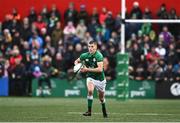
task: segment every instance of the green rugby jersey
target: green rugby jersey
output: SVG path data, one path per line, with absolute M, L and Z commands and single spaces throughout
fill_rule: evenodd
M 91 54 L 88 52 L 81 54 L 80 57 L 81 62 L 83 62 L 87 68 L 97 68 L 97 62 L 103 62 L 103 55 L 98 51 L 97 51 L 93 54 Z M 92 79 L 103 81 L 105 79 L 104 68 L 102 72 L 87 72 L 86 76 L 89 77 L 94 78 Z

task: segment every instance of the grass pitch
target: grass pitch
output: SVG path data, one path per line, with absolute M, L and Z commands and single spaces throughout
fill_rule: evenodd
M 93 113 L 91 117 L 85 117 L 81 114 L 86 111 L 86 98 L 26 98 L 4 97 L 0 97 L 0 122 L 9 122 L 13 121 L 20 122 L 55 122 L 53 121 L 60 122 L 136 122 L 175 122 L 180 122 L 180 100 L 136 100 L 118 101 L 115 99 L 107 99 L 106 104 L 109 116 L 109 118 L 104 119 L 101 112 L 101 106 L 97 99 L 94 99 L 93 106 Z

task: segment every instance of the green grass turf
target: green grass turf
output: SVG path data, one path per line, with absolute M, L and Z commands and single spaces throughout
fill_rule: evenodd
M 93 112 L 94 114 L 90 117 L 85 117 L 81 114 L 86 111 L 86 98 L 26 98 L 4 97 L 0 97 L 0 122 L 8 122 L 12 121 L 21 122 L 25 121 L 29 122 L 55 122 L 53 121 L 62 122 L 95 122 L 93 121 L 100 122 L 126 122 L 124 121 L 132 122 L 136 121 L 137 122 L 142 122 L 140 121 L 147 122 L 145 121 L 152 122 L 171 122 L 180 121 L 180 100 L 138 100 L 118 101 L 115 99 L 106 99 L 106 103 L 109 115 L 109 118 L 105 119 L 102 116 L 101 110 L 101 106 L 96 98 L 94 99 L 93 108 Z

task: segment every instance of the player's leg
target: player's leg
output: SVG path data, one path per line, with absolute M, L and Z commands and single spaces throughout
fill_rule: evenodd
M 92 107 L 93 99 L 93 97 L 94 85 L 92 81 L 92 80 L 87 79 L 87 85 L 88 93 L 87 97 L 88 107 L 88 111 L 83 114 L 85 116 L 91 116 Z
M 99 99 L 101 103 L 102 107 L 103 116 L 106 118 L 107 118 L 107 115 L 105 103 L 105 95 L 104 91 L 99 90 L 98 93 L 99 91 Z

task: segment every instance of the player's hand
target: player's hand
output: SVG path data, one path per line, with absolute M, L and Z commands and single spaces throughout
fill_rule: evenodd
M 80 72 L 84 73 L 89 71 L 88 70 L 88 69 L 85 65 L 83 68 L 82 67 Z

